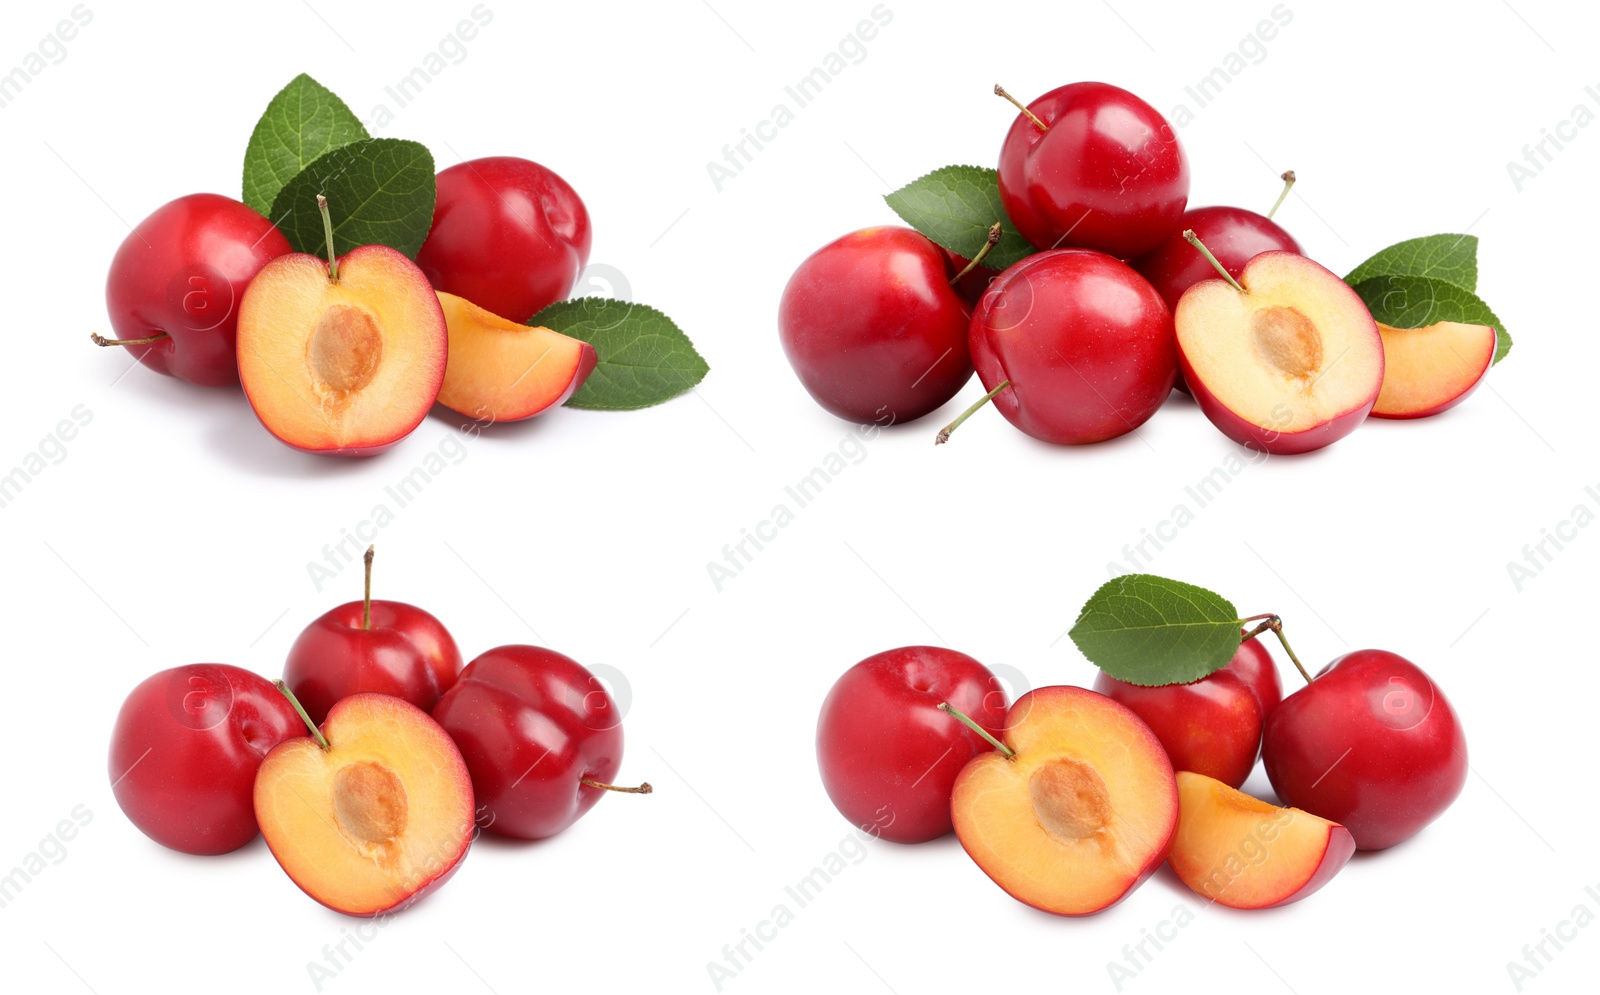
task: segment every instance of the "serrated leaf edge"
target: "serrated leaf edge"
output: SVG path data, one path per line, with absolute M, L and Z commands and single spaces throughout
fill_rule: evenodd
M 701 383 L 710 371 L 710 365 L 680 324 L 666 312 L 649 304 L 604 297 L 590 296 L 558 301 L 546 306 L 524 323 L 532 327 L 545 326 L 541 318 L 553 309 L 592 302 L 627 305 L 631 309 L 640 309 L 660 317 L 676 328 L 701 368 L 696 376 L 683 388 L 670 396 L 653 401 L 635 404 L 595 404 L 573 403 L 579 399 L 577 393 L 563 405 L 579 410 L 620 411 L 641 410 L 659 405 L 675 399 L 692 390 Z M 602 364 L 627 369 L 641 369 L 659 372 L 666 370 L 682 373 L 687 371 L 676 367 L 648 367 L 603 359 L 597 355 L 596 372 Z M 570 334 L 564 330 L 559 334 Z
M 273 95 L 252 128 L 246 143 L 244 160 L 241 165 L 241 194 L 243 200 L 247 197 L 244 187 L 245 173 L 248 169 L 250 149 L 273 104 L 300 80 L 304 79 L 318 87 L 355 120 L 362 136 L 344 144 L 348 145 L 358 141 L 372 140 L 372 136 L 361 119 L 337 93 L 306 72 L 299 72 Z M 268 208 L 269 212 L 275 204 L 277 195 L 298 173 L 279 183 Z M 325 151 L 316 158 L 343 147 L 342 145 Z M 274 170 L 271 175 L 274 181 L 280 179 Z M 313 164 L 315 160 L 302 166 L 301 171 Z
M 1089 659 L 1076 632 L 1091 612 L 1091 605 L 1114 585 L 1126 585 L 1130 580 L 1139 581 L 1155 580 L 1207 594 L 1226 605 L 1235 618 L 1234 624 L 1242 624 L 1244 620 L 1237 618 L 1238 610 L 1232 601 L 1218 593 L 1202 586 L 1157 575 L 1142 574 L 1127 574 L 1112 578 L 1099 586 L 1086 600 L 1068 633 L 1081 653 Z M 1178 622 L 1159 625 L 1121 626 L 1118 631 L 1133 632 L 1161 629 L 1220 626 L 1222 622 Z M 1157 684 L 1148 684 L 1111 673 L 1091 659 L 1091 663 L 1109 675 L 1128 683 L 1146 687 L 1165 686 L 1176 683 L 1188 683 L 1202 678 L 1226 665 L 1227 661 L 1186 681 L 1165 682 Z M 1185 591 L 1168 591 L 1168 593 L 1200 610 L 1198 603 Z M 1126 598 L 1135 596 L 1130 594 L 1122 594 Z M 1110 596 L 1121 594 L 1119 590 Z M 1093 614 L 1105 614 L 1102 610 Z

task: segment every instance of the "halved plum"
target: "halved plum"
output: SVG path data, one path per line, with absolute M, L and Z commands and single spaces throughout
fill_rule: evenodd
M 1020 902 L 1057 915 L 1076 916 L 1102 911 L 1126 897 L 1165 860 L 1178 822 L 1178 797 L 1171 763 L 1157 738 L 1131 710 L 1099 693 L 1075 686 L 1037 688 L 1020 698 L 1008 713 L 1004 741 L 1011 753 L 990 752 L 971 759 L 956 780 L 952 800 L 953 822 L 963 848 L 989 877 Z
M 254 795 L 256 817 L 268 846 L 289 877 L 311 897 L 331 909 L 355 916 L 374 916 L 409 904 L 449 879 L 465 856 L 474 832 L 474 796 L 468 770 L 454 742 L 426 712 L 397 697 L 363 692 L 340 700 L 329 712 L 318 739 L 308 735 L 283 742 L 267 754 L 257 774 Z
M 448 340 L 445 319 L 437 297 L 416 265 L 407 256 L 387 246 L 367 245 L 352 250 L 337 261 L 337 276 L 331 276 L 328 261 L 305 253 L 285 254 L 264 267 L 252 281 L 241 303 L 237 340 L 241 381 L 250 404 L 265 427 L 281 441 L 300 450 L 342 456 L 369 456 L 390 447 L 418 426 L 436 399 L 445 374 Z

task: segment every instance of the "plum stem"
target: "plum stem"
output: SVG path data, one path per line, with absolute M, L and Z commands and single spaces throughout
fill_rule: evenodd
M 645 781 L 636 787 L 620 786 L 613 785 L 588 778 L 582 778 L 581 783 L 587 786 L 613 792 L 635 794 L 653 794 L 653 786 Z
M 284 681 L 280 679 L 273 682 L 275 687 L 286 697 L 309 730 L 311 735 L 324 751 L 331 749 L 328 741 L 318 728 L 297 698 Z
M 994 87 L 994 93 L 1009 101 L 1041 131 L 1048 131 L 1049 127 L 1025 105 L 1010 94 L 1001 86 L 997 84 Z
M 1010 748 L 965 714 L 947 702 L 942 702 L 936 707 L 962 723 L 978 734 L 1008 759 L 1015 757 L 1015 751 Z
M 1240 293 L 1248 293 L 1245 289 L 1223 266 L 1199 238 L 1192 229 L 1186 229 L 1181 235 L 1206 258 L 1222 277 Z
M 375 546 L 370 544 L 364 555 L 364 568 L 365 572 L 362 628 L 369 631 L 371 627 L 371 591 L 372 569 L 375 552 Z
M 1271 220 L 1288 195 L 1296 181 L 1296 173 L 1292 170 L 1288 170 L 1280 175 L 1285 184 L 1272 208 L 1268 211 L 1266 217 Z
M 148 336 L 134 339 L 109 339 L 97 333 L 91 333 L 91 340 L 96 345 L 101 347 L 124 346 L 133 346 L 149 344 L 159 341 L 168 337 L 168 332 L 160 331 Z
M 1271 629 L 1272 625 L 1269 616 L 1269 620 L 1264 622 L 1252 629 L 1243 633 L 1241 637 L 1241 644 L 1249 641 L 1262 633 Z M 1245 621 L 1251 621 L 1247 619 Z
M 1009 379 L 1003 381 L 956 417 L 951 423 L 940 430 L 936 437 L 935 445 L 946 443 L 952 433 L 967 419 L 992 399 L 1002 390 L 1010 385 Z
M 981 265 L 984 259 L 998 243 L 1002 236 L 1002 223 L 997 221 L 989 228 L 985 244 L 980 249 L 962 270 L 949 280 L 949 285 L 953 287 L 966 276 Z
M 1301 662 L 1284 635 L 1281 617 L 1274 614 L 1252 616 L 1240 621 L 1244 622 L 1264 619 L 1261 624 L 1241 635 L 1241 645 L 1265 631 L 1272 631 L 1282 645 L 1289 658 L 1306 682 L 1311 683 L 1313 679 Z
M 334 230 L 331 215 L 326 197 L 320 192 L 315 199 L 323 222 L 328 259 L 328 268 L 330 280 L 337 281 L 338 277 L 338 269 L 337 260 L 334 249 Z
M 1307 683 L 1312 683 L 1313 679 L 1301 662 L 1284 635 L 1281 620 L 1275 619 L 1271 628 L 1298 671 Z

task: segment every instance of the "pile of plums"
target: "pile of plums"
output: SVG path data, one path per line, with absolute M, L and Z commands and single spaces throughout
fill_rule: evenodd
M 1244 910 L 1277 907 L 1308 897 L 1332 879 L 1357 849 L 1384 849 L 1408 839 L 1443 813 L 1461 792 L 1467 775 L 1466 744 L 1458 717 L 1440 689 L 1417 665 L 1387 650 L 1361 650 L 1335 659 L 1304 687 L 1284 697 L 1272 656 L 1251 636 L 1225 667 L 1195 682 L 1143 688 L 1100 674 L 1092 689 L 1063 685 L 1033 689 L 1008 706 L 1007 692 L 991 670 L 970 656 L 943 647 L 909 646 L 878 653 L 852 666 L 834 683 L 821 708 L 815 747 L 823 786 L 839 812 L 865 834 L 898 843 L 922 843 L 954 831 L 967 854 L 996 884 L 1021 902 L 1058 915 L 1087 915 L 1119 903 L 1166 861 L 1185 884 L 1210 901 Z M 1260 758 L 1283 805 L 1273 805 L 1239 790 Z
M 91 336 L 99 346 L 123 346 L 154 371 L 207 387 L 242 384 L 247 401 L 271 435 L 295 449 L 334 456 L 365 456 L 384 451 L 415 430 L 436 402 L 480 423 L 522 420 L 552 409 L 571 397 L 597 364 L 596 350 L 587 342 L 522 322 L 570 294 L 589 255 L 592 237 L 588 212 L 575 190 L 554 171 L 525 159 L 501 156 L 463 162 L 438 173 L 432 225 L 414 260 L 387 245 L 341 246 L 337 257 L 296 253 L 273 222 L 237 200 L 209 192 L 179 197 L 156 210 L 130 233 L 112 259 L 105 296 L 115 338 Z M 320 203 L 323 212 L 336 212 L 344 205 Z
M 946 250 L 910 227 L 884 226 L 853 231 L 818 250 L 801 264 L 786 286 L 778 313 L 782 346 L 804 387 L 829 413 L 858 422 L 911 422 L 954 398 L 976 370 L 987 394 L 937 435 L 940 443 L 978 407 L 991 401 L 1016 428 L 1047 443 L 1081 445 L 1115 438 L 1142 426 L 1178 387 L 1190 393 L 1209 420 L 1236 442 L 1274 454 L 1316 450 L 1350 433 L 1368 416 L 1415 418 L 1451 407 L 1475 386 L 1494 358 L 1495 329 L 1445 321 L 1418 333 L 1379 326 L 1360 297 L 1336 275 L 1303 255 L 1295 239 L 1268 216 L 1235 207 L 1187 208 L 1191 172 L 1177 134 L 1159 112 L 1129 91 L 1102 82 L 1078 82 L 1054 89 L 1020 109 L 1001 147 L 997 180 L 1005 218 L 1036 251 L 999 273 Z M 1385 346 L 1392 332 L 1402 341 L 1386 371 Z
M 286 874 L 312 898 L 346 915 L 371 916 L 403 908 L 453 875 L 479 830 L 522 840 L 544 839 L 571 825 L 609 791 L 648 793 L 651 786 L 616 787 L 624 740 L 617 705 L 603 683 L 579 663 L 549 648 L 510 644 L 488 650 L 464 666 L 456 642 L 435 616 L 410 604 L 370 598 L 372 550 L 368 550 L 366 597 L 334 608 L 307 626 L 290 649 L 282 680 L 274 683 L 248 670 L 225 664 L 191 664 L 159 672 L 137 686 L 122 705 L 112 736 L 109 767 L 115 797 L 128 818 L 154 841 L 189 854 L 230 853 L 262 834 Z

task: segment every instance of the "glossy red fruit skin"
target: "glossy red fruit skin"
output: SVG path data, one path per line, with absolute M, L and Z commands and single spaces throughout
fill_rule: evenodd
M 550 304 L 567 299 L 590 255 L 592 234 L 588 210 L 574 189 L 556 173 L 537 163 L 516 157 L 501 156 L 471 160 L 445 169 L 436 176 L 437 190 L 433 226 L 415 259 L 436 290 L 452 293 L 509 320 L 522 323 Z
M 1177 375 L 1177 353 L 1172 315 L 1149 283 L 1127 265 L 1103 253 L 1074 249 L 1035 253 L 1009 268 L 989 288 L 972 317 L 969 333 L 973 362 L 987 392 L 1008 379 L 1012 384 L 996 395 L 992 402 L 1017 428 L 1039 440 L 1059 444 L 1082 444 L 1103 441 L 1131 431 L 1148 419 L 1169 395 Z
M 363 628 L 363 602 L 355 601 L 338 606 L 313 621 L 300 633 L 287 656 L 284 679 L 313 720 L 320 726 L 335 702 L 358 693 L 378 693 L 400 698 L 424 711 L 431 711 L 443 693 L 453 686 L 462 667 L 462 655 L 447 629 L 435 616 L 411 605 L 395 601 L 372 600 L 370 628 Z
M 108 767 L 114 796 L 127 817 L 151 839 L 174 850 L 197 855 L 216 855 L 240 848 L 258 836 L 253 800 L 255 775 L 265 754 L 279 743 L 304 733 L 305 727 L 287 699 L 266 678 L 226 664 L 191 664 L 159 672 L 136 686 L 121 707 L 112 733 Z
M 1191 683 L 1148 687 L 1127 683 L 1100 671 L 1092 688 L 1129 708 L 1148 724 L 1163 746 L 1175 770 L 1185 770 L 1210 776 L 1238 789 L 1249 776 L 1260 753 L 1265 718 L 1281 699 L 1281 691 L 1270 655 L 1256 638 L 1242 643 L 1232 660 L 1220 670 Z
M 967 306 L 969 310 L 975 308 L 992 281 L 999 277 L 1001 271 L 980 264 L 958 280 L 956 284 L 956 290 Z M 965 271 L 970 263 L 969 259 L 940 247 L 940 251 L 945 258 L 952 277 Z
M 585 779 L 614 784 L 624 752 L 620 714 L 602 682 L 573 659 L 543 647 L 508 645 L 489 650 L 471 661 L 433 709 L 433 716 L 458 744 L 471 776 L 482 829 L 515 839 L 543 839 L 564 830 L 590 809 L 606 791 L 580 783 Z
M 834 684 L 823 703 L 818 722 L 816 744 L 819 769 L 825 789 L 839 812 L 860 830 L 892 842 L 920 844 L 953 831 L 950 803 L 955 779 L 970 758 L 993 749 L 982 738 L 937 707 L 946 701 L 998 737 L 1004 728 L 1007 704 L 1004 688 L 989 669 L 968 655 L 939 647 L 907 646 L 875 654 L 851 667 Z
M 237 306 L 253 276 L 269 261 L 290 251 L 288 239 L 268 220 L 238 200 L 202 192 L 178 198 L 157 209 L 130 233 L 114 255 L 106 285 L 106 304 L 114 339 L 139 339 L 164 331 L 168 337 L 149 344 L 125 347 L 145 365 L 157 372 L 203 386 L 224 386 L 239 383 L 236 355 Z
M 1263 720 L 1260 703 L 1248 685 L 1236 674 L 1223 669 L 1191 683 L 1150 687 L 1129 684 L 1100 672 L 1092 688 L 1123 705 L 1142 718 L 1164 747 L 1174 769 L 1204 774 L 1237 788 L 1248 778 L 1259 753 Z
M 1441 814 L 1462 791 L 1468 771 L 1465 739 L 1458 717 L 1441 690 L 1420 668 L 1399 655 L 1381 650 L 1360 650 L 1335 659 L 1307 686 L 1287 696 L 1267 719 L 1262 758 L 1271 783 L 1283 802 L 1345 825 L 1360 850 L 1383 849 L 1408 839 Z
M 1240 648 L 1225 669 L 1234 673 L 1250 687 L 1259 702 L 1264 721 L 1282 700 L 1282 688 L 1276 665 L 1262 637 L 1254 637 L 1242 642 Z
M 1189 192 L 1189 167 L 1175 131 L 1155 108 L 1126 90 L 1100 82 L 1078 82 L 1054 89 L 1027 105 L 1049 128 L 1045 132 L 1020 113 L 1005 136 L 999 160 L 999 188 L 1003 207 L 1021 234 L 1037 248 L 1079 247 L 1095 249 L 1125 259 L 1150 250 L 1178 229 Z
M 1152 250 L 1130 261 L 1131 265 L 1148 280 L 1171 309 L 1175 310 L 1178 300 L 1187 289 L 1200 281 L 1218 277 L 1215 268 L 1181 235 L 1184 230 L 1192 230 L 1236 280 L 1248 261 L 1262 252 L 1277 250 L 1303 254 L 1300 246 L 1288 232 L 1265 216 L 1236 207 L 1208 206 L 1184 212 L 1177 229 Z
M 820 405 L 838 417 L 860 423 L 907 422 L 926 415 L 951 399 L 972 376 L 967 338 L 968 308 L 948 281 L 955 275 L 945 251 L 910 228 L 886 226 L 856 230 L 828 244 L 803 261 L 785 286 L 777 318 L 783 350 L 803 386 Z

